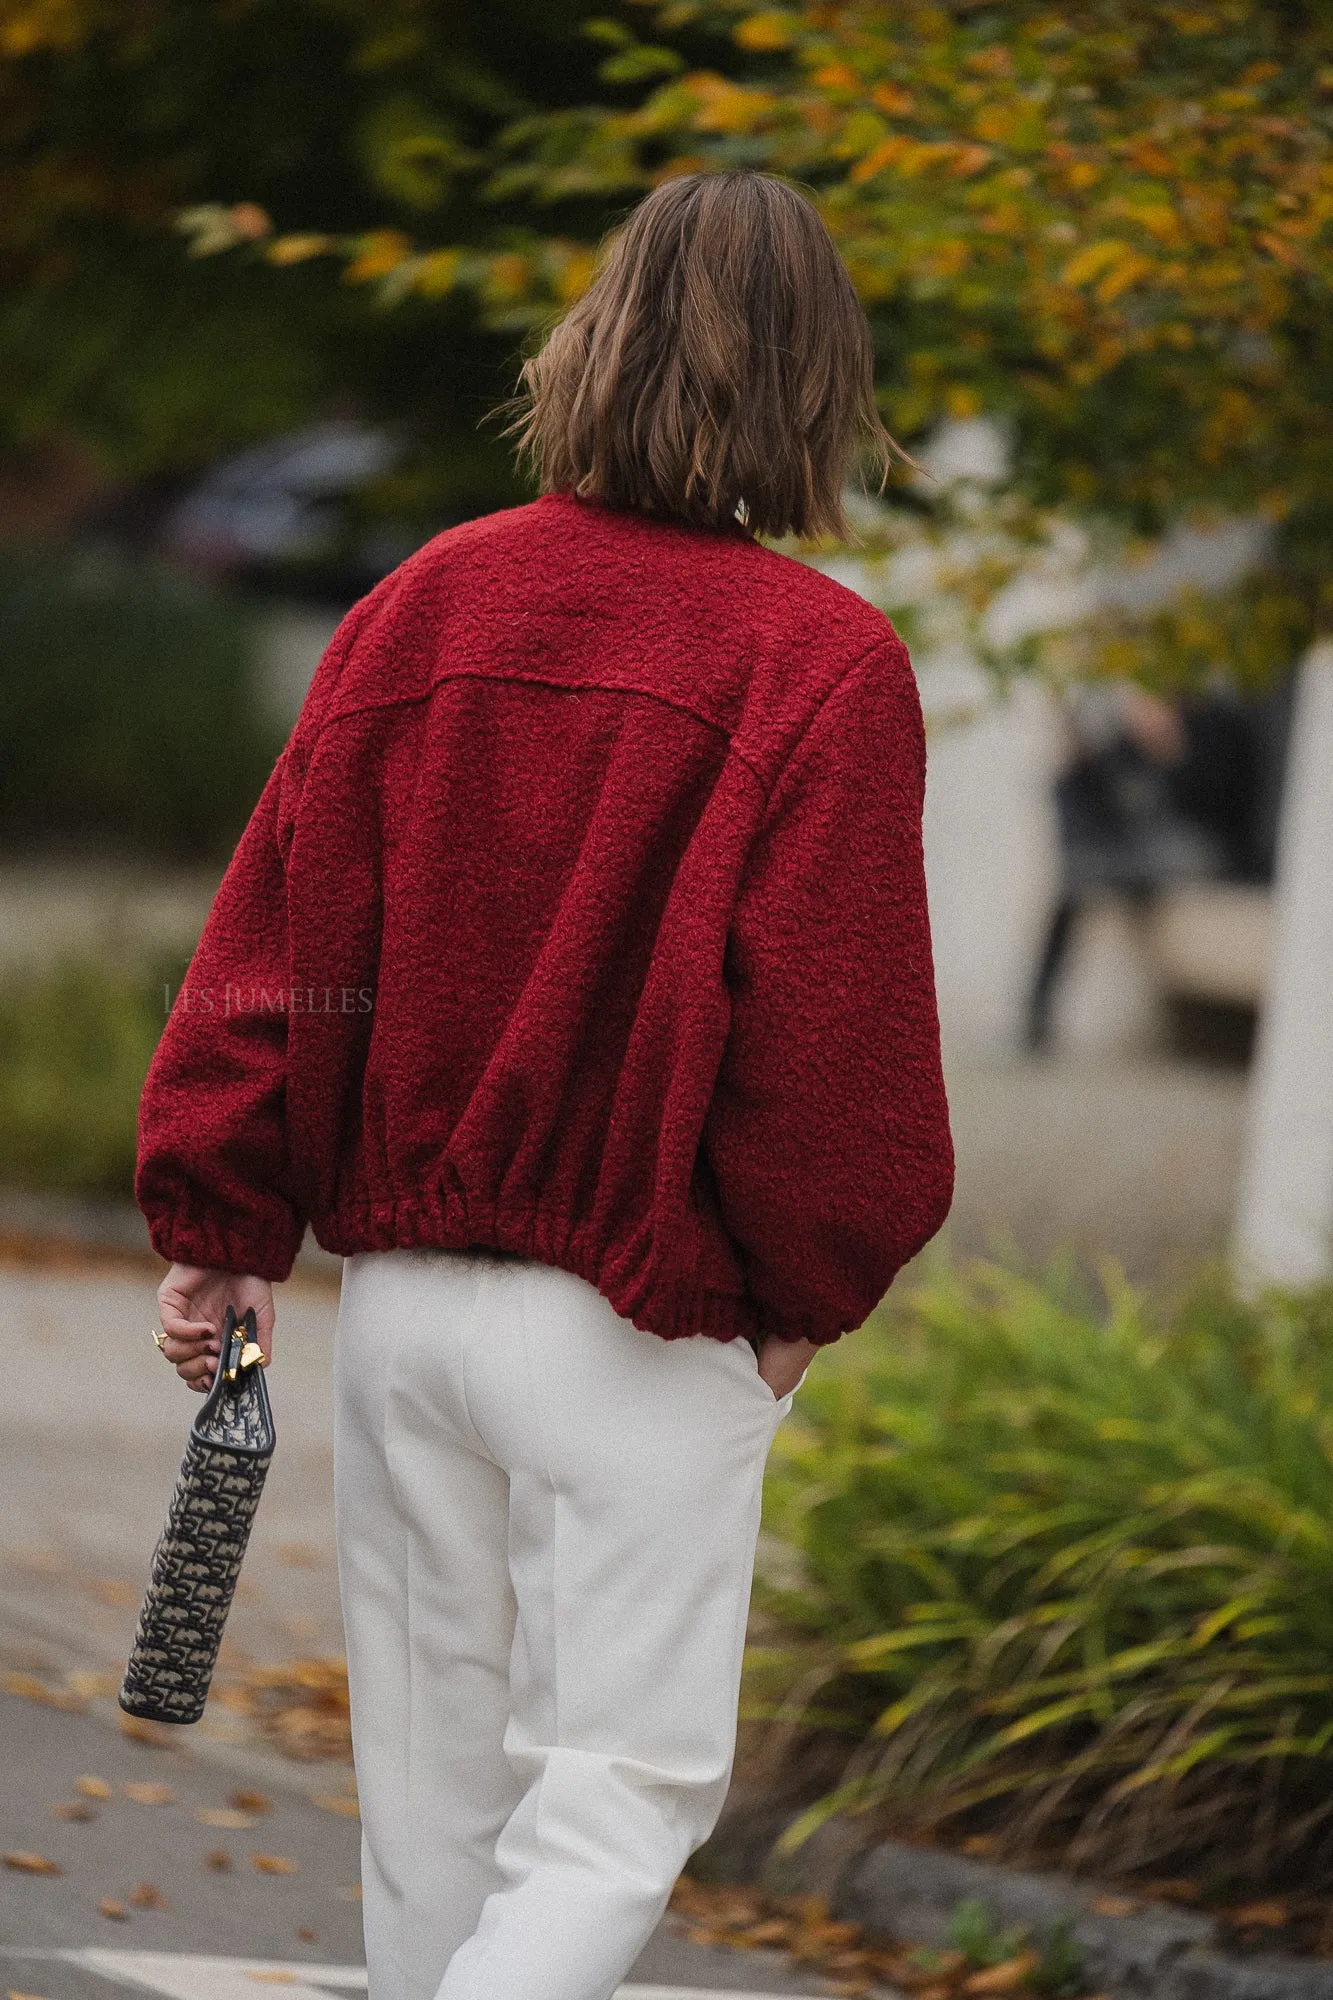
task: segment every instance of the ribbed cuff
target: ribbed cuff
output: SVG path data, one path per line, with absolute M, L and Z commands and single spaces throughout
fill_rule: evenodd
M 276 1283 L 285 1280 L 290 1274 L 304 1231 L 294 1226 L 282 1232 L 247 1229 L 234 1223 L 219 1224 L 215 1219 L 201 1216 L 189 1217 L 175 1213 L 148 1218 L 151 1244 L 167 1262 L 260 1277 Z

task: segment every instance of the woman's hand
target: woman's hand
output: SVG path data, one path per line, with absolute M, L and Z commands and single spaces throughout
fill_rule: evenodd
M 804 1340 L 785 1340 L 770 1337 L 763 1342 L 757 1353 L 759 1374 L 772 1391 L 776 1400 L 780 1400 L 793 1390 L 812 1359 L 820 1351 L 817 1344 Z
M 174 1263 L 158 1287 L 157 1297 L 161 1326 L 167 1337 L 162 1349 L 188 1387 L 205 1394 L 215 1378 L 226 1306 L 233 1305 L 239 1318 L 252 1305 L 256 1311 L 257 1337 L 266 1365 L 271 1356 L 274 1315 L 271 1282 L 261 1277 L 193 1267 Z

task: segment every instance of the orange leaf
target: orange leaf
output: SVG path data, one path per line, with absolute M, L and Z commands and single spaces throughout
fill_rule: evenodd
M 1238 1927 L 1284 1928 L 1289 1921 L 1291 1912 L 1286 1904 L 1276 1898 L 1248 1904 L 1229 1910 L 1226 1914 L 1230 1923 Z
M 878 83 L 872 90 L 871 97 L 876 106 L 892 116 L 907 117 L 912 115 L 915 109 L 915 101 L 909 93 L 893 83 Z
M 1024 1984 L 1040 1962 L 1039 1952 L 1029 1950 L 1011 1959 L 973 1974 L 963 1981 L 963 1990 L 969 1995 L 989 1995 L 1007 1993 Z
M 258 1872 L 274 1875 L 292 1875 L 299 1871 L 296 1862 L 285 1856 L 270 1854 L 251 1854 L 250 1859 L 252 1867 Z
M 850 169 L 849 180 L 854 185 L 862 185 L 871 179 L 885 168 L 898 163 L 914 150 L 912 141 L 902 134 L 887 136 Z
M 128 1921 L 128 1914 L 123 1904 L 113 1898 L 105 1897 L 99 1903 L 99 1913 L 104 1917 L 110 1920 L 120 1922 Z
M 126 1781 L 122 1788 L 126 1796 L 134 1802 L 148 1806 L 165 1806 L 174 1803 L 175 1796 L 170 1786 L 161 1782 Z
M 12 1851 L 4 1854 L 3 1859 L 6 1867 L 16 1872 L 38 1875 L 55 1876 L 63 1873 L 62 1868 L 55 1862 L 44 1856 L 34 1853 L 22 1851 Z
M 49 1688 L 37 1676 L 26 1673 L 9 1673 L 4 1678 L 4 1692 L 56 1709 L 73 1713 L 85 1713 L 87 1703 L 77 1695 L 69 1691 Z
M 343 275 L 346 283 L 368 282 L 387 275 L 406 259 L 412 249 L 409 240 L 401 231 L 391 229 L 367 232 L 359 238 L 360 252 L 347 266 Z
M 161 1726 L 145 1718 L 124 1713 L 119 1715 L 119 1727 L 124 1735 L 134 1741 L 153 1746 L 164 1746 L 169 1740 L 164 1733 Z

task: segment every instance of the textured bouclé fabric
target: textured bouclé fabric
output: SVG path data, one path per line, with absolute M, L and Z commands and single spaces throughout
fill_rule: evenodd
M 141 1102 L 137 1191 L 156 1249 L 169 1260 L 285 1278 L 307 1225 L 331 1252 L 482 1245 L 536 1258 L 589 1279 L 636 1326 L 665 1336 L 771 1334 L 826 1343 L 859 1324 L 946 1215 L 953 1182 L 921 855 L 925 737 L 907 653 L 884 616 L 828 578 L 741 535 L 702 532 L 558 495 L 442 533 L 382 583 L 343 620 L 229 867 L 151 1067 Z

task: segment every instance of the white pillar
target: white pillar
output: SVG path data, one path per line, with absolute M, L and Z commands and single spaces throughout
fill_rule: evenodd
M 1333 641 L 1323 640 L 1311 649 L 1300 668 L 1280 828 L 1271 980 L 1260 1027 L 1251 1091 L 1247 1142 L 1242 1171 L 1235 1246 L 1237 1274 L 1250 1285 L 1304 1286 L 1333 1274 Z

